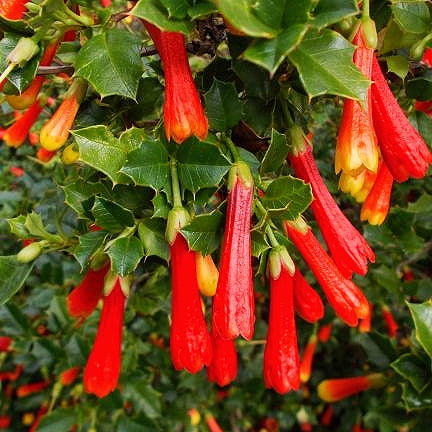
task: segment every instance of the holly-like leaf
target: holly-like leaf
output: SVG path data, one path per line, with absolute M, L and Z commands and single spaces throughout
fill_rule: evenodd
M 144 247 L 145 256 L 157 256 L 168 262 L 170 255 L 169 247 L 165 239 L 165 221 L 160 218 L 147 218 L 138 225 L 138 233 Z
M 200 251 L 203 255 L 207 255 L 213 252 L 219 246 L 219 240 L 217 236 L 221 226 L 222 220 L 222 214 L 218 211 L 211 212 L 213 213 L 196 216 L 189 224 L 182 228 L 181 232 L 185 237 L 191 250 Z
M 224 131 L 234 126 L 240 121 L 242 113 L 242 106 L 234 86 L 232 83 L 226 83 L 215 79 L 212 86 L 205 96 L 206 104 L 206 111 L 209 122 L 210 128 L 220 131 Z
M 143 377 L 134 378 L 132 377 L 125 383 L 124 390 L 125 397 L 133 403 L 137 410 L 144 412 L 147 417 L 151 419 L 158 418 L 161 414 L 162 407 L 161 404 L 161 394 L 152 388 L 149 384 L 147 378 Z
M 209 14 L 217 12 L 217 8 L 215 4 L 213 2 L 205 0 L 202 0 L 197 4 L 188 9 L 188 14 L 192 21 L 193 20 L 205 16 Z
M 428 372 L 428 366 L 427 362 L 423 361 L 420 357 L 410 353 L 408 353 L 401 356 L 395 361 L 390 365 L 397 373 L 409 381 L 417 391 L 417 392 L 421 393 L 426 387 L 429 384 L 432 377 L 429 369 Z
M 192 2 L 188 0 L 160 0 L 160 2 L 167 10 L 170 18 L 180 19 L 184 19 L 190 6 Z
M 26 264 L 18 262 L 15 255 L 11 256 L 0 256 L 0 305 L 1 305 L 8 301 L 23 285 L 32 270 L 34 263 Z
M 278 26 L 281 24 L 276 22 L 275 28 L 271 25 L 264 23 L 257 15 L 255 10 L 257 2 L 254 0 L 221 0 L 217 1 L 218 7 L 221 12 L 235 28 L 245 33 L 250 36 L 269 38 L 276 36 Z M 274 8 L 272 12 L 276 12 Z M 261 13 L 264 15 L 265 11 Z
M 75 248 L 73 253 L 75 257 L 80 264 L 82 269 L 84 269 L 90 263 L 91 259 L 94 254 L 102 245 L 107 235 L 107 232 L 103 230 L 91 232 L 81 235 L 79 238 L 79 244 Z
M 170 13 L 168 9 L 164 7 L 164 0 L 140 0 L 130 12 L 130 14 L 137 17 L 145 20 L 164 30 L 188 34 L 192 25 L 189 20 L 176 19 L 172 13 Z M 174 1 L 166 0 L 166 4 L 170 3 L 172 7 L 178 10 L 181 16 L 181 10 L 174 6 Z M 185 2 L 183 0 L 177 3 Z
M 407 303 L 410 311 L 413 318 L 416 330 L 416 337 L 419 342 L 430 357 L 432 358 L 432 300 L 430 300 L 421 304 Z
M 148 186 L 156 190 L 167 189 L 169 182 L 169 171 L 168 152 L 164 145 L 158 140 L 146 137 L 141 140 L 141 146 L 128 154 L 126 162 L 120 171 L 132 179 L 136 185 L 144 186 Z
M 261 232 L 254 230 L 251 233 L 251 235 L 252 255 L 255 257 L 260 258 L 263 253 L 270 249 L 270 246 L 264 234 Z
M 123 277 L 134 271 L 144 255 L 143 243 L 135 236 L 129 237 L 121 237 L 114 240 L 111 244 L 107 252 L 111 260 L 111 268 L 113 272 Z
M 95 218 L 95 224 L 111 232 L 117 232 L 123 230 L 124 228 L 133 226 L 135 221 L 132 212 L 113 202 L 100 197 L 96 197 L 92 212 Z
M 409 68 L 409 63 L 407 58 L 403 56 L 399 55 L 394 55 L 396 56 L 390 56 L 386 57 L 387 66 L 389 71 L 394 73 L 400 77 L 400 78 L 405 79 L 406 75 L 408 74 Z
M 402 31 L 411 33 L 420 34 L 426 33 L 429 30 L 431 18 L 428 6 L 423 2 L 417 2 L 409 1 L 401 2 L 399 1 L 394 4 L 391 7 L 394 19 Z
M 314 16 L 312 23 L 316 28 L 322 28 L 342 20 L 349 17 L 357 14 L 358 12 L 357 2 L 354 0 L 320 0 L 317 5 L 313 12 Z
M 265 195 L 262 199 L 262 203 L 269 212 L 272 218 L 274 218 L 280 221 L 285 220 L 295 220 L 301 213 L 305 211 L 311 202 L 313 197 L 310 185 L 305 183 L 301 180 L 290 176 L 280 177 L 270 183 L 265 192 Z
M 353 64 L 352 57 L 355 47 L 351 44 L 339 34 L 330 30 L 326 29 L 319 33 L 313 30 L 309 31 L 297 48 L 290 53 L 288 57 L 297 68 L 302 82 L 310 98 L 320 95 L 327 94 L 333 94 L 364 101 L 366 97 L 366 93 L 370 83 Z
M 93 37 L 82 47 L 77 56 L 75 64 L 75 75 L 86 79 L 103 98 L 109 95 L 118 95 L 133 99 L 135 100 L 139 83 L 143 70 L 140 54 L 141 39 L 136 35 L 126 30 L 122 30 L 117 28 L 104 32 Z
M 63 189 L 65 196 L 65 203 L 69 205 L 78 215 L 82 216 L 86 215 L 88 209 L 85 205 L 88 200 L 96 195 L 100 194 L 105 195 L 110 194 L 110 190 L 108 189 L 106 185 L 101 182 L 93 183 L 79 179 L 75 182 L 69 184 L 63 187 Z
M 424 391 L 420 394 L 407 382 L 401 384 L 402 390 L 402 400 L 404 404 L 406 410 L 409 412 L 413 410 L 423 410 L 428 408 L 432 408 L 432 386 L 427 387 Z
M 289 151 L 289 146 L 284 135 L 273 129 L 272 132 L 270 144 L 265 154 L 261 164 L 260 171 L 261 174 L 269 172 L 276 172 L 282 164 L 286 158 Z
M 126 161 L 127 151 L 120 146 L 118 141 L 105 126 L 98 125 L 72 131 L 79 148 L 80 154 L 80 160 L 92 167 L 104 173 L 111 179 L 114 184 L 121 183 L 127 183 L 130 179 L 119 171 Z
M 203 188 L 207 188 L 217 186 L 223 177 L 228 171 L 231 165 L 227 159 L 223 156 L 215 145 L 207 142 L 200 142 L 193 137 L 181 145 L 177 152 L 178 170 L 179 179 L 183 187 L 194 193 Z
M 59 408 L 43 416 L 37 428 L 41 432 L 57 432 L 61 430 L 66 431 L 70 429 L 77 421 L 77 417 L 74 408 Z
M 32 237 L 49 240 L 55 242 L 60 242 L 63 240 L 58 235 L 50 234 L 45 228 L 41 217 L 38 213 L 32 212 L 26 216 L 26 219 L 24 225 L 27 230 Z
M 258 40 L 255 42 L 244 52 L 243 57 L 247 60 L 263 67 L 269 71 L 272 76 L 288 54 L 298 46 L 305 34 L 308 28 L 305 22 L 300 24 L 295 24 L 286 29 L 273 39 L 268 40 L 264 39 Z

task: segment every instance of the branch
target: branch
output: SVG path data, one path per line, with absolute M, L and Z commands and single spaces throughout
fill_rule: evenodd
M 210 41 L 202 41 L 196 40 L 186 44 L 187 51 L 193 54 L 199 55 L 208 54 L 215 55 L 217 46 L 214 42 Z M 74 71 L 74 67 L 71 65 L 53 65 L 47 66 L 39 66 L 37 73 L 37 75 L 41 75 L 56 74 L 63 72 L 72 74 Z M 159 52 L 154 45 L 150 45 L 142 48 L 140 54 L 141 57 L 145 57 L 155 55 Z

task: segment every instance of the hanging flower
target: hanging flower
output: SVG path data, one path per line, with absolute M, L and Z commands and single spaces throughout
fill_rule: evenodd
M 374 125 L 382 155 L 387 166 L 396 181 L 401 182 L 406 181 L 409 177 L 418 178 L 422 178 L 426 175 L 429 165 L 432 161 L 432 156 L 428 148 L 423 139 L 415 128 L 410 123 L 399 105 L 387 83 L 379 65 L 378 60 L 374 56 L 372 70 L 372 97 L 373 117 Z
M 360 217 L 362 221 L 367 220 L 372 225 L 380 225 L 383 223 L 387 216 L 390 206 L 391 193 L 393 184 L 393 177 L 383 160 L 380 165 L 376 179 L 365 201 L 362 206 Z
M 45 76 L 41 75 L 35 77 L 29 86 L 19 95 L 7 95 L 6 99 L 11 106 L 16 109 L 22 110 L 27 108 L 34 103 L 36 99 L 45 80 Z M 47 46 L 42 57 L 40 62 L 40 66 L 50 66 L 55 55 L 59 45 L 58 41 L 54 41 Z
M 332 328 L 332 323 L 328 323 L 330 324 L 322 325 L 321 325 L 317 333 L 317 335 L 319 342 L 323 343 L 327 343 L 331 336 Z
M 123 291 L 128 291 L 128 280 L 116 275 L 110 275 L 105 284 L 105 291 L 110 291 L 105 296 L 98 329 L 95 341 L 84 370 L 84 388 L 87 393 L 91 393 L 101 398 L 107 396 L 110 392 L 114 391 L 117 385 L 121 366 L 121 353 L 122 331 L 125 302 L 126 297 Z
M 53 151 L 62 147 L 67 140 L 81 102 L 85 95 L 87 89 L 87 85 L 82 79 L 75 79 L 62 102 L 50 119 L 42 128 L 40 134 L 40 143 L 42 147 L 49 151 Z
M 144 22 L 147 29 L 155 44 L 161 58 L 164 70 L 165 84 L 164 122 L 166 135 L 168 140 L 173 139 L 177 144 L 181 144 L 185 140 L 195 134 L 201 141 L 206 138 L 208 131 L 208 121 L 201 104 L 200 98 L 193 80 L 186 52 L 184 36 L 180 33 L 174 32 L 162 31 L 148 22 Z
M 8 352 L 10 349 L 13 341 L 12 338 L 11 338 L 7 336 L 0 336 L 0 352 Z
M 16 392 L 17 397 L 20 398 L 25 397 L 29 395 L 34 393 L 38 393 L 42 391 L 46 388 L 48 387 L 49 383 L 48 381 L 39 381 L 41 382 L 36 382 L 25 384 L 20 385 L 17 389 Z
M 43 109 L 45 102 L 41 97 L 33 103 L 25 112 L 21 117 L 16 120 L 14 124 L 9 127 L 5 132 L 3 136 L 3 139 L 8 146 L 16 148 L 21 146 L 24 142 L 31 128 L 39 116 Z
M 68 386 L 70 385 L 76 380 L 80 370 L 79 366 L 75 366 L 64 371 L 60 374 L 60 382 L 62 386 Z
M 367 375 L 347 378 L 331 379 L 322 381 L 317 387 L 318 395 L 321 399 L 327 402 L 335 402 L 341 400 L 350 396 L 372 388 L 377 388 L 383 386 L 385 382 L 383 375 L 378 373 Z
M 337 139 L 335 158 L 335 172 L 338 173 L 342 170 L 347 173 L 358 173 L 366 169 L 376 173 L 378 166 L 378 149 L 377 140 L 373 125 L 371 103 L 371 91 L 369 86 L 364 107 L 359 102 L 352 99 L 345 99 L 343 108 L 342 119 Z M 374 53 L 374 49 L 367 46 L 363 32 L 363 26 L 359 25 L 353 40 L 356 49 L 354 55 L 353 62 L 360 70 L 366 78 L 370 79 L 372 70 L 372 61 Z
M 314 199 L 310 205 L 334 261 L 344 276 L 351 277 L 352 271 L 362 275 L 366 274 L 368 261 L 375 262 L 375 256 L 372 250 L 364 238 L 345 216 L 332 197 L 320 175 L 313 156 L 311 147 L 307 141 L 296 142 L 294 153 L 289 154 L 289 159 L 297 176 L 311 184 Z
M 309 339 L 305 348 L 302 355 L 300 365 L 300 379 L 302 383 L 308 382 L 311 376 L 312 364 L 316 349 L 318 341 L 316 334 L 312 334 Z
M 305 279 L 298 268 L 296 267 L 293 278 L 294 288 L 294 303 L 297 314 L 303 319 L 308 322 L 313 323 L 324 317 L 324 305 L 319 295 L 309 284 Z
M 102 296 L 102 292 L 104 287 L 104 283 L 105 277 L 109 270 L 109 263 L 103 264 L 103 266 L 96 270 L 89 268 L 83 279 L 70 293 L 67 298 L 67 307 L 70 316 L 83 319 L 90 315 L 96 307 L 98 302 Z
M 210 254 L 203 256 L 200 252 L 196 252 L 195 256 L 196 260 L 196 266 L 198 286 L 200 291 L 202 295 L 209 296 L 213 296 L 216 291 L 219 274 L 218 270 Z
M 351 281 L 342 275 L 331 258 L 326 253 L 314 235 L 309 227 L 305 224 L 305 232 L 302 231 L 298 224 L 291 222 L 285 222 L 284 227 L 289 238 L 295 245 L 311 269 L 324 292 L 329 303 L 340 318 L 350 326 L 356 326 L 359 318 L 364 318 L 368 312 L 368 303 L 366 298 L 356 285 Z
M 230 339 L 226 340 L 221 338 L 216 332 L 212 330 L 211 336 L 213 351 L 213 355 L 211 363 L 207 368 L 207 373 L 209 381 L 214 382 L 221 387 L 227 386 L 234 380 L 237 375 L 237 355 L 234 341 Z
M 195 259 L 195 252 L 191 251 L 182 235 L 177 233 L 174 242 L 170 247 L 172 276 L 172 320 L 170 334 L 170 348 L 173 365 L 176 370 L 186 369 L 189 373 L 196 373 L 210 364 L 212 357 L 212 345 L 202 310 L 197 279 Z
M 218 283 L 213 305 L 212 325 L 223 339 L 235 339 L 239 334 L 249 341 L 253 337 L 255 316 L 254 311 L 254 300 L 252 274 L 252 265 L 250 231 L 250 224 L 252 208 L 253 189 L 253 180 L 248 166 L 244 162 L 239 162 L 230 169 L 229 191 L 227 201 L 227 209 Z
M 270 286 L 270 306 L 269 321 L 266 344 L 264 354 L 264 376 L 266 387 L 275 389 L 278 393 L 283 394 L 291 390 L 297 390 L 300 385 L 300 366 L 294 312 L 293 279 L 289 272 L 288 268 L 284 265 L 281 259 L 281 268 L 279 276 L 274 275 L 269 270 Z M 277 256 L 268 258 L 277 259 Z
M 0 16 L 9 20 L 21 20 L 23 17 L 26 10 L 25 4 L 27 3 L 27 0 L 2 0 L 0 3 Z
M 371 304 L 369 304 L 369 311 L 368 315 L 364 318 L 360 320 L 358 327 L 358 331 L 361 333 L 365 333 L 370 332 L 371 328 L 372 314 L 373 309 L 373 305 Z
M 387 333 L 390 338 L 394 338 L 396 336 L 398 328 L 398 325 L 391 311 L 388 306 L 384 305 L 383 305 L 381 310 L 382 316 L 386 324 L 387 329 Z

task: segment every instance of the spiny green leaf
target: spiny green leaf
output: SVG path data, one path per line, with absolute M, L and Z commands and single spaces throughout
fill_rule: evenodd
M 133 236 L 129 237 L 121 237 L 114 240 L 111 244 L 107 252 L 111 260 L 111 268 L 113 272 L 123 277 L 134 271 L 144 255 L 144 251 L 142 243 L 137 237 Z
M 32 270 L 34 263 L 26 264 L 18 262 L 15 255 L 11 256 L 0 256 L 0 306 L 6 302 L 21 288 Z

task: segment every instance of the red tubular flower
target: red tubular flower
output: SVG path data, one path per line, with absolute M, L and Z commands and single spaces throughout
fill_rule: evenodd
M 36 76 L 30 85 L 24 92 L 17 96 L 13 95 L 6 96 L 7 101 L 13 108 L 22 110 L 28 108 L 31 104 L 35 102 L 43 83 L 45 80 L 45 76 Z M 50 66 L 55 55 L 59 45 L 58 41 L 55 41 L 47 46 L 43 55 L 40 62 L 40 66 Z
M 423 54 L 421 61 L 427 65 L 432 68 L 432 48 L 426 48 Z
M 25 4 L 27 3 L 27 0 L 2 0 L 0 3 L 0 16 L 7 19 L 12 20 L 21 20 L 23 17 L 26 10 Z
M 423 178 L 426 174 L 429 165 L 432 161 L 432 156 L 428 148 L 423 139 L 415 128 L 411 124 L 400 107 L 391 90 L 388 85 L 379 65 L 378 60 L 374 57 L 373 61 L 372 76 L 373 81 L 372 88 L 372 97 L 373 117 L 374 125 L 382 155 L 387 166 L 396 181 L 401 182 L 406 181 L 409 177 L 418 178 Z
M 370 332 L 371 328 L 372 315 L 373 305 L 371 304 L 369 304 L 369 311 L 368 315 L 364 318 L 360 320 L 360 322 L 358 326 L 358 331 L 361 333 L 365 333 Z
M 48 387 L 49 383 L 48 381 L 39 381 L 41 382 L 36 382 L 22 385 L 17 388 L 16 393 L 17 397 L 20 398 L 25 397 L 29 395 L 34 393 L 38 393 L 42 391 L 46 388 Z
M 316 349 L 318 341 L 317 336 L 314 334 L 310 336 L 301 358 L 300 367 L 300 381 L 303 383 L 308 382 L 311 376 L 312 364 Z
M 76 79 L 71 86 L 62 102 L 50 119 L 42 128 L 40 134 L 40 143 L 46 150 L 53 151 L 59 149 L 67 140 L 81 102 L 86 92 L 87 86 L 82 80 Z
M 32 104 L 18 120 L 6 130 L 3 139 L 8 146 L 16 148 L 21 146 L 24 142 L 31 128 L 39 116 L 43 109 L 44 103 L 43 104 L 40 98 Z
M 10 416 L 6 415 L 2 415 L 1 417 L 0 415 L 0 429 L 7 429 L 9 426 L 12 420 Z
M 36 154 L 36 158 L 40 161 L 45 163 L 50 161 L 55 155 L 58 152 L 54 151 L 49 151 L 47 150 L 42 147 L 40 147 L 37 152 Z
M 19 377 L 21 374 L 23 369 L 22 365 L 18 364 L 20 365 L 16 365 L 15 370 L 11 372 L 11 371 L 4 372 L 0 372 L 0 381 L 8 380 L 11 381 L 16 381 Z
M 154 42 L 161 58 L 164 70 L 165 84 L 165 94 L 164 117 L 165 131 L 168 140 L 173 139 L 177 144 L 181 144 L 185 140 L 195 134 L 201 141 L 206 138 L 208 131 L 208 121 L 201 104 L 200 98 L 193 80 L 186 52 L 184 36 L 180 33 L 162 31 L 150 23 L 144 22 L 144 23 Z
M 201 252 L 196 252 L 195 256 L 196 260 L 196 266 L 198 286 L 200 291 L 202 295 L 209 296 L 214 296 L 216 291 L 219 274 L 218 270 L 210 254 L 205 256 L 202 255 Z
M 218 283 L 213 305 L 212 326 L 224 339 L 235 339 L 240 333 L 245 339 L 249 340 L 253 337 L 255 316 L 252 274 L 250 228 L 253 192 L 253 180 L 249 169 L 242 161 L 231 168 L 225 227 Z
M 375 172 L 378 167 L 378 149 L 377 140 L 373 126 L 372 111 L 370 104 L 371 92 L 369 87 L 367 94 L 365 107 L 363 108 L 359 102 L 352 99 L 345 99 L 343 108 L 342 119 L 337 140 L 335 159 L 335 172 L 338 173 L 342 170 L 346 172 L 358 172 L 365 169 Z M 362 25 L 359 26 L 352 42 L 357 46 L 353 59 L 354 63 L 369 80 L 371 76 L 374 49 L 367 46 L 364 39 Z
M 317 387 L 318 395 L 321 399 L 327 402 L 335 402 L 350 396 L 372 388 L 381 387 L 384 383 L 384 377 L 378 373 L 367 375 L 347 378 L 331 379 L 322 381 Z
M 398 329 L 398 325 L 394 318 L 394 317 L 391 311 L 388 307 L 388 306 L 384 305 L 381 310 L 382 316 L 385 322 L 386 323 L 388 336 L 391 338 L 395 338 Z
M 305 279 L 298 268 L 297 266 L 293 277 L 294 289 L 294 300 L 295 310 L 301 318 L 308 322 L 313 323 L 324 317 L 324 305 L 319 295 L 309 284 Z
M 213 354 L 212 360 L 207 369 L 208 380 L 217 384 L 218 386 L 223 387 L 228 385 L 234 380 L 237 375 L 237 355 L 234 341 L 230 339 L 228 340 L 222 339 L 216 332 L 212 330 L 211 335 Z
M 97 333 L 95 341 L 84 370 L 84 388 L 87 393 L 91 393 L 101 398 L 107 396 L 110 392 L 114 391 L 117 385 L 121 366 L 121 353 L 122 331 L 125 301 L 126 298 L 121 285 L 127 281 L 116 275 L 113 288 L 110 293 L 104 297 L 104 302 Z
M 316 163 L 313 157 L 311 146 L 306 142 L 297 144 L 303 147 L 294 153 L 289 155 L 289 159 L 298 177 L 311 184 L 314 199 L 311 204 L 311 207 L 334 261 L 345 276 L 350 277 L 353 271 L 363 276 L 367 271 L 367 264 L 368 260 L 374 262 L 375 256 L 372 250 L 364 238 L 345 216 L 332 197 L 319 173 Z
M 212 414 L 208 413 L 207 413 L 205 417 L 205 420 L 210 432 L 223 432 L 223 431 L 220 427 L 215 418 Z
M 111 4 L 111 0 L 100 0 L 100 3 L 102 7 L 106 8 L 110 6 Z
M 43 416 L 47 413 L 48 409 L 48 406 L 44 404 L 39 408 L 39 409 L 34 420 L 29 429 L 29 432 L 36 432 L 40 422 L 41 421 Z
M 67 304 L 69 315 L 73 317 L 84 319 L 92 313 L 101 297 L 104 285 L 105 277 L 109 269 L 109 262 L 97 270 L 89 269 L 79 285 L 76 286 L 70 293 L 67 298 Z
M 196 373 L 206 366 L 210 365 L 212 358 L 212 345 L 210 337 L 202 311 L 196 272 L 195 257 L 195 252 L 191 251 L 182 235 L 177 234 L 173 243 L 170 247 L 172 275 L 172 320 L 170 334 L 170 349 L 173 365 L 176 370 L 186 369 L 189 373 Z
M 80 367 L 76 366 L 63 371 L 60 375 L 60 382 L 63 386 L 67 386 L 71 384 L 76 380 L 79 373 Z
M 25 173 L 24 169 L 21 168 L 16 166 L 11 166 L 9 169 L 10 173 L 16 177 L 20 177 L 24 175 Z
M 320 424 L 324 426 L 329 426 L 331 423 L 333 417 L 334 411 L 333 406 L 328 404 L 322 415 L 320 419 Z
M 326 325 L 322 325 L 319 329 L 317 334 L 318 340 L 322 343 L 327 343 L 331 336 L 332 328 L 332 323 L 330 323 Z
M 324 292 L 329 303 L 340 318 L 350 326 L 356 326 L 358 322 L 358 318 L 363 318 L 367 315 L 369 307 L 367 299 L 356 285 L 351 281 L 342 275 L 331 258 L 327 254 L 319 243 L 309 226 L 304 234 L 300 231 L 289 222 L 285 222 L 284 227 L 290 240 L 293 242 L 311 269 Z
M 300 385 L 300 366 L 294 312 L 293 283 L 293 279 L 286 267 L 282 263 L 280 274 L 276 280 L 270 271 L 270 308 L 267 338 L 264 354 L 264 375 L 265 383 L 267 388 L 272 388 L 281 394 L 286 393 L 291 390 L 297 390 Z
M 361 211 L 360 218 L 362 221 L 367 220 L 372 225 L 381 225 L 386 218 L 390 207 L 390 201 L 393 182 L 393 177 L 383 160 L 380 165 L 376 179 L 374 184 L 362 206 Z
M 429 115 L 430 116 L 432 116 L 432 101 L 416 101 L 414 107 L 416 110 L 421 111 Z
M 11 345 L 13 341 L 12 338 L 5 336 L 0 336 L 0 352 L 6 352 L 10 350 Z

